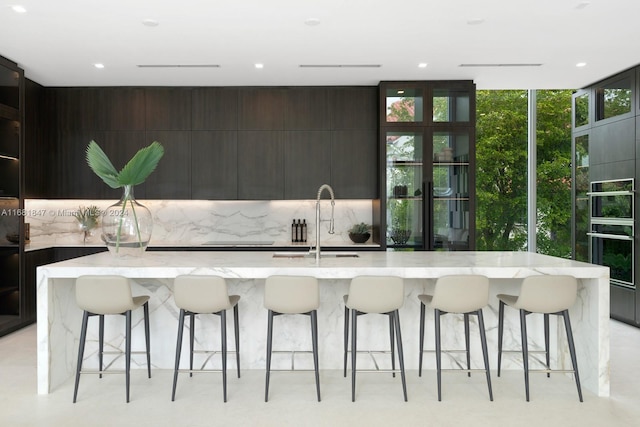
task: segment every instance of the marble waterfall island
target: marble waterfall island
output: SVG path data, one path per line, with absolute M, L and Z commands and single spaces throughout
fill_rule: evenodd
M 432 291 L 435 278 L 449 274 L 482 274 L 491 278 L 490 303 L 484 310 L 491 366 L 495 370 L 497 354 L 497 293 L 518 293 L 520 278 L 541 274 L 569 274 L 579 279 L 578 300 L 570 311 L 583 387 L 600 396 L 609 396 L 609 271 L 606 267 L 526 252 L 360 252 L 358 257 L 327 257 L 317 262 L 312 258 L 274 258 L 271 252 L 147 252 L 142 257 L 117 258 L 106 252 L 38 267 L 37 271 L 38 393 L 45 394 L 53 391 L 74 376 L 82 312 L 75 305 L 74 284 L 77 277 L 87 274 L 120 274 L 135 280 L 134 294 L 150 294 L 151 354 L 153 369 L 172 369 L 174 361 L 178 311 L 172 299 L 173 278 L 181 274 L 212 274 L 227 278 L 230 292 L 241 295 L 240 308 L 241 365 L 243 369 L 264 369 L 267 313 L 263 306 L 264 279 L 271 275 L 312 275 L 320 280 L 321 303 L 318 318 L 321 369 L 342 369 L 344 295 L 348 289 L 350 279 L 358 275 L 394 275 L 405 279 L 405 303 L 400 312 L 406 369 L 417 369 L 419 318 L 418 294 Z M 310 335 L 299 331 L 309 329 L 306 316 L 293 316 L 278 326 L 280 340 L 274 340 L 274 349 L 310 349 Z M 387 316 L 366 316 L 358 323 L 362 349 L 387 349 L 389 344 Z M 196 348 L 203 349 L 219 343 L 219 321 L 213 316 L 199 320 L 196 326 Z M 569 367 L 570 363 L 562 325 L 552 317 L 552 367 Z M 443 348 L 463 349 L 462 316 L 443 317 Z M 519 349 L 520 334 L 517 311 L 509 309 L 505 314 L 505 349 Z M 122 343 L 123 324 L 118 315 L 106 319 L 105 344 L 118 348 Z M 530 315 L 528 319 L 530 349 L 543 348 L 542 316 Z M 88 369 L 97 365 L 97 326 L 90 323 L 85 362 Z M 471 326 L 472 367 L 482 366 L 476 323 Z M 138 312 L 134 317 L 133 346 L 140 348 L 143 342 L 141 316 Z M 518 354 L 503 357 L 503 369 L 522 369 Z M 428 313 L 425 342 L 433 347 L 433 313 Z M 290 358 L 278 360 L 274 357 L 274 366 L 290 367 Z M 425 355 L 425 369 L 434 369 L 433 356 Z M 144 368 L 144 358 L 131 361 L 134 367 Z M 448 359 L 444 368 L 456 366 L 456 361 Z M 300 360 L 300 368 L 311 361 Z M 230 357 L 230 370 L 236 363 Z M 457 333 L 446 333 L 455 328 Z

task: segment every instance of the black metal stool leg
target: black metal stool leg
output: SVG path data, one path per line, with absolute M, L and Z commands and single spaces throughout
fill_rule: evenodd
M 126 402 L 129 403 L 130 377 L 131 348 L 131 310 L 125 312 L 126 320 L 125 359 L 125 366 L 126 388 Z
M 438 401 L 441 401 L 441 346 L 440 323 L 440 317 L 441 315 L 440 310 L 436 309 L 434 311 L 435 337 L 436 364 L 437 374 L 437 383 Z
M 241 375 L 240 372 L 240 356 L 239 333 L 239 311 L 237 303 L 234 307 L 234 328 L 235 340 L 236 360 L 237 372 L 237 376 L 239 379 Z
M 87 325 L 88 323 L 89 313 L 86 311 L 83 312 L 83 317 L 80 336 L 76 372 L 75 384 L 74 388 L 73 403 L 76 402 L 81 370 L 86 339 Z
M 104 315 L 99 315 L 99 348 L 98 352 L 99 360 L 99 372 L 100 370 L 99 378 L 102 378 L 103 363 L 104 347 Z
M 497 372 L 497 376 L 500 377 L 501 369 L 502 347 L 503 338 L 504 322 L 504 311 L 505 303 L 501 301 L 499 303 L 498 327 L 498 355 Z
M 190 319 L 190 363 L 189 367 L 190 371 L 189 376 L 192 377 L 193 375 L 193 367 L 194 351 L 195 329 L 195 313 L 189 313 Z
M 226 310 L 220 311 L 221 325 L 221 333 L 222 365 L 223 394 L 223 401 L 227 403 L 227 345 L 226 322 Z
M 144 316 L 145 339 L 146 353 L 147 364 L 148 378 L 151 378 L 150 350 L 150 337 L 149 314 L 149 309 L 148 302 L 145 302 L 143 306 Z
M 465 346 L 467 366 L 467 370 L 471 370 L 470 363 L 470 341 L 469 320 L 469 316 L 468 312 L 463 314 L 464 320 L 465 342 Z M 472 373 L 468 372 L 468 377 L 470 377 Z
M 322 401 L 321 400 L 320 386 L 319 369 L 318 344 L 317 316 L 317 311 L 313 310 L 310 315 L 311 319 L 312 337 L 313 357 L 314 361 L 315 379 L 316 383 L 317 395 L 318 402 Z
M 425 311 L 426 307 L 424 303 L 420 302 L 420 324 L 419 326 L 420 330 L 419 335 L 420 333 L 419 340 L 419 377 L 421 377 L 422 371 L 423 358 L 424 344 L 424 334 L 425 324 L 424 326 L 425 318 Z
M 491 382 L 491 378 L 489 364 L 488 352 L 487 345 L 485 328 L 482 309 L 477 311 L 480 336 L 483 354 L 485 371 L 486 375 L 490 401 L 493 401 L 492 387 Z
M 274 314 L 272 310 L 268 310 L 268 325 L 267 338 L 266 371 L 265 394 L 265 402 L 269 401 L 268 400 L 270 373 L 272 346 L 273 321 Z
M 352 379 L 352 402 L 355 402 L 356 378 L 356 366 L 357 344 L 357 310 L 353 309 L 351 312 L 351 321 L 352 325 L 351 326 L 352 330 L 351 339 Z
M 346 379 L 347 373 L 347 362 L 348 348 L 349 326 L 349 309 L 345 305 L 344 320 L 344 330 L 343 334 L 344 338 L 344 356 L 343 371 L 343 375 Z
M 523 358 L 523 365 L 524 371 L 525 385 L 526 401 L 529 401 L 529 377 L 528 350 L 527 337 L 526 316 L 526 312 L 523 310 L 519 310 L 520 315 L 521 331 L 522 350 Z
M 407 397 L 406 379 L 405 375 L 404 360 L 402 343 L 401 332 L 399 317 L 399 311 L 395 310 L 392 315 L 394 319 L 394 322 L 396 330 L 396 335 L 398 352 L 399 364 L 400 366 L 402 383 L 404 399 L 405 403 L 408 400 Z
M 179 321 L 177 339 L 176 348 L 176 352 L 174 370 L 174 374 L 172 392 L 172 396 L 171 400 L 174 401 L 175 397 L 178 375 L 178 373 L 180 362 L 182 341 L 184 325 L 185 309 L 180 309 Z
M 395 361 L 394 340 L 394 317 L 391 312 L 388 315 L 389 320 L 390 340 L 391 365 L 393 371 L 395 371 Z M 395 377 L 395 372 L 392 372 L 392 377 L 396 378 Z
M 546 368 L 550 370 L 550 363 L 549 342 L 550 341 L 549 334 L 549 315 L 548 313 L 544 313 L 544 332 L 545 350 L 545 354 Z M 547 373 L 547 377 L 550 377 L 550 373 L 548 371 Z
M 564 310 L 562 313 L 566 331 L 568 344 L 570 352 L 574 374 L 580 402 L 583 402 L 583 398 L 581 388 L 578 370 L 576 353 L 575 348 L 570 320 L 568 310 Z

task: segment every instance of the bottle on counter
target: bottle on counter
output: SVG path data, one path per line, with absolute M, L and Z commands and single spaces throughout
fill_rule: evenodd
M 306 243 L 307 241 L 307 228 L 306 219 L 303 219 L 302 228 L 302 242 Z
M 296 229 L 296 242 L 302 242 L 302 225 L 300 221 L 300 219 L 297 220 Z
M 297 236 L 297 230 L 296 223 L 295 219 L 293 219 L 291 227 L 291 241 L 292 243 L 296 242 Z

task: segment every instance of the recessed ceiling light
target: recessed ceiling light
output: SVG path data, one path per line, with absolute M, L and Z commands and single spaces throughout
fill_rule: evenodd
M 159 25 L 159 23 L 157 20 L 151 19 L 144 19 L 142 22 L 142 24 L 148 27 L 155 27 Z
M 418 66 L 420 68 L 425 68 L 427 67 L 427 63 L 419 63 Z
M 483 23 L 484 23 L 485 20 L 482 18 L 472 18 L 468 20 L 467 19 L 467 24 L 470 25 L 479 25 Z
M 576 67 L 584 67 L 588 64 L 585 62 L 580 62 L 576 64 Z
M 96 63 L 95 62 L 94 67 L 98 69 L 103 69 L 105 67 L 104 64 L 100 63 Z
M 578 10 L 583 9 L 589 6 L 590 4 L 590 2 L 588 1 L 582 1 L 578 3 L 575 8 L 576 9 Z
M 264 68 L 264 64 L 260 63 L 256 63 L 255 66 L 255 68 L 260 69 Z
M 27 11 L 25 7 L 21 5 L 14 5 L 13 7 L 12 5 L 12 10 L 17 13 L 26 13 Z
M 320 24 L 320 19 L 316 18 L 309 18 L 304 21 L 304 23 L 305 25 L 310 26 L 316 26 Z

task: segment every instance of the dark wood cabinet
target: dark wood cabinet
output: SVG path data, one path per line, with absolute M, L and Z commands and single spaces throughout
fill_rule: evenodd
M 149 88 L 145 90 L 145 122 L 147 130 L 191 130 L 191 109 L 192 105 L 190 88 Z
M 112 88 L 104 88 L 100 90 L 101 114 L 101 129 L 114 131 L 119 130 L 145 130 L 145 114 L 146 110 L 145 91 L 141 88 L 123 88 L 116 87 Z M 154 98 L 153 101 L 159 101 Z
M 238 109 L 239 113 L 238 126 L 239 130 L 284 130 L 284 122 L 285 90 L 280 88 L 240 88 L 238 94 Z
M 144 184 L 145 188 L 145 193 L 144 197 L 154 199 L 191 199 L 191 132 L 183 131 L 147 131 L 146 136 L 147 142 L 145 146 L 149 144 L 153 141 L 158 141 L 163 145 L 165 152 L 156 169 L 147 179 Z
M 285 131 L 284 136 L 284 199 L 314 199 L 319 187 L 323 184 L 331 182 L 331 131 Z
M 377 132 L 373 130 L 338 130 L 332 132 L 331 147 L 332 166 L 331 171 L 331 182 L 337 197 L 348 199 L 367 198 L 374 199 L 378 197 L 377 183 L 378 175 L 378 169 L 374 166 L 378 160 Z
M 32 140 L 46 143 L 45 151 L 48 157 L 47 178 L 29 182 L 46 182 L 46 190 L 38 193 L 39 198 L 120 198 L 120 191 L 109 188 L 86 166 L 85 153 L 89 141 L 96 140 L 119 170 L 141 148 L 157 140 L 165 146 L 165 154 L 157 169 L 144 184 L 136 187 L 136 198 L 165 199 L 309 199 L 322 183 L 332 184 L 339 198 L 375 198 L 378 193 L 377 175 L 377 87 L 282 87 L 126 88 L 43 88 L 40 131 L 46 138 Z M 30 141 L 27 148 L 31 154 L 40 149 Z
M 362 129 L 375 130 L 378 126 L 378 92 L 377 87 L 339 87 L 329 89 L 329 99 L 332 129 Z
M 286 91 L 285 107 L 284 112 L 284 130 L 327 130 L 331 129 L 330 110 L 328 90 L 322 87 L 316 88 L 291 88 Z
M 238 131 L 238 157 L 237 161 L 238 191 L 238 200 L 260 200 L 283 199 L 284 195 L 283 144 L 283 133 L 274 131 Z
M 193 131 L 192 135 L 191 188 L 191 198 L 196 199 L 223 200 L 233 200 L 238 198 L 238 185 L 237 162 L 238 154 L 237 131 Z
M 25 85 L 24 72 L 14 63 L 0 56 L 0 155 L 0 208 L 2 212 L 2 219 L 0 223 L 0 336 L 34 322 L 32 294 L 28 292 L 22 277 L 24 252 L 23 248 L 24 216 L 22 212 L 24 203 L 21 192 L 23 185 L 23 163 Z
M 238 89 L 234 88 L 197 88 L 192 90 L 192 130 L 234 130 L 238 129 Z

